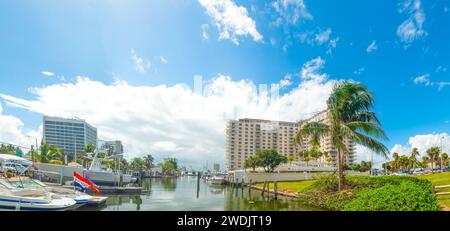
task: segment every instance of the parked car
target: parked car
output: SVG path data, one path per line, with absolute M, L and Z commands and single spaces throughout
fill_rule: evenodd
M 11 172 L 9 173 L 19 174 L 24 173 L 22 172 L 26 171 L 26 167 L 18 163 L 10 162 L 0 162 L 0 172 L 2 173 Z

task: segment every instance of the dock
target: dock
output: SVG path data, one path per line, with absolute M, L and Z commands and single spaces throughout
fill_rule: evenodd
M 127 187 L 107 186 L 100 186 L 100 194 L 108 195 L 121 194 L 141 194 L 144 188 L 140 187 Z M 44 183 L 48 186 L 57 187 L 69 189 L 73 189 L 73 186 L 69 185 L 62 185 L 54 183 L 50 183 L 46 182 Z M 95 195 L 95 192 L 91 189 L 89 187 L 86 191 L 86 193 L 91 195 Z
M 143 188 L 141 187 L 126 187 L 106 186 L 100 186 L 100 194 L 106 195 L 123 194 L 141 194 L 143 190 Z M 73 186 L 69 186 L 63 185 L 65 186 L 57 185 L 51 185 L 53 187 L 59 187 L 69 189 L 73 189 Z M 91 188 L 87 189 L 85 193 L 92 195 L 95 195 L 95 193 Z M 50 186 L 50 184 L 46 184 Z

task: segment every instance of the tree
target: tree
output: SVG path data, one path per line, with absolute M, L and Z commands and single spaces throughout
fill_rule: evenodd
M 413 164 L 413 168 L 415 171 L 417 164 L 418 166 L 419 161 L 417 160 L 417 157 L 421 156 L 420 155 L 420 154 L 417 148 L 413 148 L 412 151 L 412 152 L 409 158 L 411 162 L 412 166 Z
M 6 145 L 2 144 L 0 146 L 0 153 L 5 154 L 9 154 L 13 155 L 17 152 L 16 151 L 18 148 L 10 144 Z
M 293 163 L 291 162 L 296 160 L 296 157 L 294 156 L 289 156 L 288 159 L 290 165 Z
M 422 157 L 422 162 L 421 166 L 424 168 L 428 168 L 427 167 L 430 162 L 430 158 L 426 156 Z
M 244 165 L 245 163 L 245 168 L 252 168 L 253 172 L 255 172 L 256 167 L 259 166 L 259 159 L 255 156 L 250 156 L 250 157 L 246 159 Z
M 326 136 L 331 138 L 331 142 L 336 150 L 336 163 L 338 170 L 339 181 L 338 186 L 339 192 L 344 186 L 344 156 L 348 156 L 349 151 L 345 144 L 346 138 L 366 147 L 376 153 L 387 157 L 388 149 L 377 139 L 387 140 L 387 136 L 381 126 L 381 124 L 374 112 L 370 111 L 374 104 L 374 99 L 371 93 L 362 84 L 345 81 L 343 81 L 336 84 L 333 88 L 332 92 L 327 101 L 327 106 L 326 115 L 329 121 L 325 122 L 308 122 L 302 125 L 299 134 L 298 141 L 303 141 L 303 137 L 310 137 L 314 144 L 318 144 L 320 137 Z
M 442 163 L 443 161 L 442 165 L 448 167 L 449 165 L 449 157 L 447 153 L 442 153 L 441 155 Z
M 160 165 L 162 169 L 163 174 L 168 175 L 172 175 L 176 173 L 177 170 L 178 172 L 178 163 L 176 159 L 174 158 L 167 158 L 164 162 L 160 164 Z
M 263 168 L 265 172 L 273 172 L 276 167 L 282 163 L 287 163 L 288 159 L 284 156 L 279 154 L 276 150 L 271 149 L 269 150 L 259 150 L 256 152 L 256 156 L 259 160 L 259 165 Z
M 42 163 L 48 163 L 53 160 L 55 161 L 57 160 L 62 161 L 64 156 L 63 152 L 57 147 L 56 146 L 52 146 L 46 142 L 43 142 L 40 147 L 39 153 L 37 152 L 34 153 L 35 157 L 36 160 Z
M 136 157 L 134 158 L 133 158 L 130 164 L 130 169 L 135 170 L 139 170 L 137 171 L 144 170 L 146 167 L 145 163 L 142 158 Z
M 434 165 L 433 165 L 435 161 L 436 161 L 440 154 L 440 152 L 441 152 L 439 147 L 430 147 L 426 152 L 430 159 L 432 171 L 433 174 L 434 170 Z
M 148 154 L 144 157 L 144 162 L 145 162 L 147 166 L 147 170 L 148 169 L 152 168 L 154 159 L 152 155 Z
M 362 170 L 360 169 L 362 169 L 360 164 L 355 164 L 352 166 L 352 170 L 355 171 L 361 172 Z
M 92 144 L 86 144 L 84 148 L 84 150 L 77 152 L 77 163 L 81 164 L 82 166 L 89 165 L 90 161 L 90 157 L 88 155 L 90 152 L 92 156 L 95 151 L 95 146 Z

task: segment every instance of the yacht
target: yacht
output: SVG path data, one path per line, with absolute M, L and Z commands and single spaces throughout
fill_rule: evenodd
M 72 198 L 61 197 L 49 192 L 43 190 L 31 189 L 18 189 L 6 181 L 0 181 L 0 210 L 5 210 L 9 211 L 13 210 L 28 211 L 62 211 L 70 209 L 77 203 Z
M 210 184 L 221 185 L 225 183 L 225 177 L 221 174 L 217 174 L 213 176 L 208 179 L 208 181 Z
M 131 183 L 135 181 L 130 174 L 125 174 L 118 172 L 114 172 L 111 170 L 106 170 L 102 169 L 100 160 L 98 157 L 98 151 L 96 151 L 96 152 L 89 169 L 85 172 L 85 176 L 86 176 L 96 184 L 101 185 L 108 185 L 112 186 L 119 185 L 121 182 L 121 185 L 125 185 Z

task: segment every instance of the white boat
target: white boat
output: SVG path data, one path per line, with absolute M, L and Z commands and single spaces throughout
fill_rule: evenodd
M 43 190 L 50 193 L 55 194 L 55 197 L 68 198 L 75 200 L 76 205 L 70 209 L 74 209 L 80 207 L 87 204 L 92 198 L 92 196 L 76 190 L 74 189 L 69 189 L 65 188 L 48 186 L 40 181 L 32 179 L 26 178 L 20 181 L 14 182 L 13 185 L 10 181 L 10 185 L 18 189 L 30 189 Z M 0 179 L 0 182 L 6 183 L 4 180 Z
M 225 183 L 225 179 L 224 176 L 220 175 L 214 175 L 213 177 L 209 178 L 209 181 L 207 181 L 211 184 L 220 185 Z
M 196 172 L 191 172 L 191 171 L 187 173 L 187 176 L 196 176 L 197 175 Z
M 101 185 L 110 185 L 112 186 L 121 184 L 122 185 L 128 184 L 133 182 L 133 177 L 129 174 L 125 174 L 118 172 L 109 171 L 103 170 L 101 166 L 101 162 L 98 158 L 98 153 L 97 150 L 93 159 L 90 167 L 85 173 L 86 176 L 96 184 Z
M 41 190 L 33 189 L 18 189 L 8 184 L 4 182 L 0 182 L 0 210 L 5 210 L 12 211 L 10 210 L 30 211 L 61 211 L 66 210 L 72 208 L 76 204 L 75 200 L 69 198 L 63 197 L 58 196 L 52 193 Z

